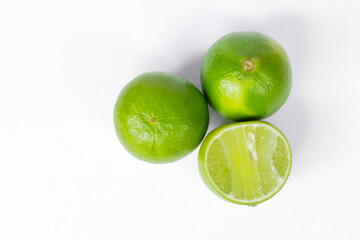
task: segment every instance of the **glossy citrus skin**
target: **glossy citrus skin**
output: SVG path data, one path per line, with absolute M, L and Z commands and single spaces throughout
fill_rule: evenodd
M 209 119 L 209 115 L 207 103 L 203 95 L 196 87 L 186 80 L 180 77 L 168 73 L 158 72 L 149 72 L 141 75 L 137 77 L 124 87 L 117 100 L 114 111 L 114 120 L 116 132 L 120 141 L 129 152 L 136 157 L 147 162 L 158 163 L 163 163 L 172 162 L 181 158 L 193 151 L 201 142 L 207 130 Z
M 198 167 L 200 175 L 203 181 L 208 188 L 216 195 L 222 199 L 238 204 L 251 205 L 256 205 L 265 201 L 271 198 L 277 194 L 282 188 L 286 182 L 289 176 L 291 170 L 292 160 L 292 156 L 291 149 L 290 145 L 285 136 L 281 131 L 271 124 L 263 121 L 247 121 L 245 122 L 241 122 L 229 124 L 219 127 L 211 131 L 206 137 L 202 143 L 199 150 L 198 157 Z M 260 125 L 267 126 L 276 130 L 283 138 L 286 142 L 287 147 L 289 151 L 290 157 L 289 162 L 290 160 L 290 167 L 282 184 L 273 194 L 263 199 L 251 203 L 247 203 L 236 201 L 230 198 L 225 195 L 216 187 L 213 184 L 206 166 L 206 159 L 207 151 L 210 145 L 214 139 L 224 131 L 235 126 L 247 126 L 256 125 Z
M 290 62 L 286 53 L 279 43 L 267 36 L 256 32 L 236 32 L 226 35 L 213 44 L 206 54 L 202 65 L 201 76 L 202 88 L 205 96 L 215 111 L 228 118 L 236 121 L 261 119 L 268 117 L 276 112 L 286 101 L 290 93 L 292 81 Z

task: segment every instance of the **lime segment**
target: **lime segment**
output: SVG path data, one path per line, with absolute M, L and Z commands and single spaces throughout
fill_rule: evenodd
M 206 137 L 200 149 L 199 156 L 199 164 L 201 176 L 209 188 L 222 197 L 226 199 L 237 203 L 253 205 L 264 201 L 275 195 L 282 187 L 286 181 L 289 175 L 291 166 L 291 151 L 290 146 L 284 135 L 277 129 L 273 126 L 265 122 L 257 121 L 244 122 L 227 125 L 214 130 Z

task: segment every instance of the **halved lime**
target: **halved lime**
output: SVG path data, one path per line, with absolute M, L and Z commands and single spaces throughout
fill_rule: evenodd
M 208 188 L 221 197 L 230 201 L 241 204 L 255 205 L 264 201 L 274 196 L 284 185 L 289 175 L 292 163 L 290 146 L 284 134 L 272 125 L 268 123 L 260 121 L 250 121 L 230 124 L 220 127 L 209 133 L 201 145 L 199 153 L 199 169 L 201 176 Z

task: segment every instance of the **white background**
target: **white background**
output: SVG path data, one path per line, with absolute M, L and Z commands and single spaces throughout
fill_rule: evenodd
M 118 239 L 131 240 L 240 239 L 360 239 L 359 227 L 360 151 L 359 143 L 360 101 L 360 6 L 354 1 L 271 1 L 267 0 L 235 1 L 158 1 L 90 0 L 38 1 L 0 0 L 0 239 L 73 240 Z M 165 71 L 181 75 L 200 87 L 199 75 L 202 58 L 212 43 L 225 34 L 244 30 L 259 31 L 277 40 L 287 51 L 293 67 L 293 87 L 290 97 L 281 110 L 267 120 L 282 130 L 289 140 L 293 150 L 293 166 L 291 174 L 284 188 L 272 199 L 255 207 L 236 205 L 218 198 L 206 188 L 199 176 L 197 166 L 197 150 L 180 161 L 165 165 L 152 165 L 133 158 L 120 144 L 114 132 L 112 111 L 118 94 L 124 85 L 136 76 L 146 71 Z M 209 130 L 229 122 L 212 111 Z

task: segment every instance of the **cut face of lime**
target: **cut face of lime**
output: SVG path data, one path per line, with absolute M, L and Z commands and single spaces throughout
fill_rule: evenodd
M 259 121 L 252 121 L 230 124 L 213 130 L 205 139 L 199 151 L 199 169 L 202 177 L 207 186 L 218 195 L 233 202 L 243 204 L 254 205 L 262 202 L 274 196 L 282 187 L 285 183 L 289 175 L 291 167 L 291 151 L 290 146 L 284 135 L 277 129 L 268 123 Z

